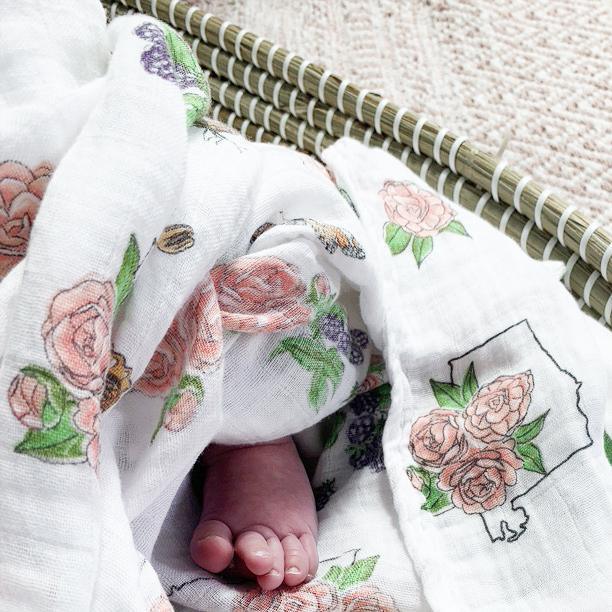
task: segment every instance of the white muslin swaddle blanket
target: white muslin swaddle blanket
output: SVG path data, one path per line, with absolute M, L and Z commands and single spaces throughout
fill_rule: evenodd
M 509 240 L 469 213 L 455 209 L 391 156 L 344 138 L 323 153 L 327 169 L 308 157 L 278 146 L 254 144 L 205 119 L 211 102 L 208 85 L 186 45 L 168 26 L 144 16 L 121 17 L 108 26 L 97 0 L 57 0 L 40 13 L 37 1 L 0 2 L 0 270 L 4 278 L 0 284 L 0 606 L 2 610 L 232 611 L 559 610 L 607 610 L 612 604 L 612 475 L 604 450 L 604 421 L 611 394 L 610 333 L 582 315 L 552 269 L 529 259 Z M 202 508 L 189 472 L 208 443 L 255 443 L 293 434 L 305 457 L 317 462 L 313 482 L 320 524 L 320 569 L 313 582 L 266 594 L 249 583 L 208 574 L 190 561 L 188 544 Z

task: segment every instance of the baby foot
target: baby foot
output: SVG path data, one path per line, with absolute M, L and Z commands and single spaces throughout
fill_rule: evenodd
M 315 576 L 319 558 L 316 550 L 317 520 L 313 496 L 306 472 L 291 438 L 287 437 L 270 443 L 251 446 L 211 446 L 204 453 L 203 513 L 191 540 L 191 556 L 196 563 L 208 571 L 217 573 L 231 567 L 246 576 L 255 578 L 262 589 L 273 590 L 284 582 L 288 587 L 297 585 Z

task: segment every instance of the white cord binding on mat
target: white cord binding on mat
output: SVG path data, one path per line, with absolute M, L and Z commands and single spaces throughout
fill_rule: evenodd
M 564 235 L 565 227 L 569 218 L 577 209 L 577 207 L 573 205 L 570 205 L 565 208 L 558 222 L 557 229 L 557 237 L 560 243 L 565 247 Z
M 586 261 L 586 250 L 589 241 L 594 232 L 599 228 L 599 224 L 596 222 L 592 222 L 586 229 L 580 241 L 579 250 L 580 255 L 582 259 Z
M 354 121 L 353 118 L 349 117 L 346 122 L 344 128 L 344 135 L 345 137 L 349 137 L 351 136 L 350 132 Z
M 442 164 L 440 156 L 441 150 L 441 146 L 444 139 L 449 130 L 446 128 L 441 128 L 437 134 L 434 142 L 433 155 L 436 162 L 441 165 Z
M 315 141 L 315 151 L 317 155 L 317 156 L 321 157 L 322 153 L 322 143 L 325 135 L 323 131 L 318 131 Z
M 244 90 L 240 89 L 238 89 L 234 99 L 234 109 L 237 115 L 241 117 L 242 117 L 242 113 L 240 103 L 241 99 L 244 94 Z
M 344 94 L 346 89 L 349 84 L 348 80 L 344 79 L 340 83 L 337 94 L 337 106 L 341 113 L 345 113 L 344 104 Z
M 586 304 L 591 308 L 590 299 L 590 295 L 593 287 L 598 278 L 601 276 L 599 272 L 595 270 L 591 274 L 587 280 L 584 287 L 583 294 L 583 298 Z
M 293 52 L 289 52 L 286 56 L 283 62 L 282 73 L 283 79 L 289 84 L 289 73 L 288 75 L 289 66 L 293 58 L 297 57 L 297 54 Z
M 412 141 L 412 147 L 416 154 L 420 156 L 420 149 L 419 145 L 420 133 L 424 124 L 427 122 L 427 117 L 421 116 L 418 120 L 416 124 L 413 132 Z
M 461 176 L 457 181 L 454 187 L 453 192 L 453 201 L 458 204 L 460 203 L 460 194 L 463 187 L 466 181 L 465 177 Z
M 280 136 L 279 135 L 275 135 L 272 142 L 273 142 L 273 144 L 277 145 L 281 144 L 282 140 Z
M 376 109 L 374 120 L 374 127 L 376 131 L 379 135 L 382 135 L 381 118 L 385 107 L 389 104 L 389 100 L 383 98 L 379 102 Z
M 152 14 L 155 18 L 159 19 L 159 17 L 157 11 L 157 0 L 151 0 L 151 10 Z
M 401 143 L 399 128 L 400 128 L 401 121 L 405 115 L 409 112 L 407 108 L 401 107 L 397 112 L 394 119 L 393 126 L 393 136 L 395 140 L 399 143 Z
M 500 160 L 496 166 L 492 176 L 491 183 L 491 192 L 493 199 L 497 202 L 499 202 L 499 196 L 498 192 L 499 180 L 501 175 L 509 163 L 505 160 Z
M 381 146 L 384 151 L 388 151 L 390 145 L 392 141 L 392 138 L 388 136 L 384 139 L 384 140 Z
M 461 136 L 456 137 L 451 147 L 449 154 L 449 166 L 453 172 L 453 173 L 457 174 L 456 165 L 456 157 L 460 147 L 467 141 L 467 137 Z
M 357 118 L 362 122 L 364 121 L 362 112 L 362 108 L 364 100 L 366 96 L 369 92 L 368 90 L 362 89 L 359 93 L 356 101 L 356 105 L 355 109 Z
M 602 257 L 600 269 L 601 273 L 605 280 L 609 282 L 608 274 L 607 271 L 608 265 L 612 256 L 612 242 L 606 249 Z
M 420 171 L 420 178 L 424 181 L 426 182 L 427 173 L 428 173 L 430 167 L 433 162 L 432 158 L 427 158 L 423 164 Z
M 490 193 L 486 192 L 480 196 L 480 197 L 474 210 L 475 214 L 482 217 L 482 213 L 486 204 L 490 199 Z
M 136 5 L 139 12 L 144 13 L 144 11 L 141 4 L 141 0 L 136 0 Z
M 258 80 L 258 87 L 257 85 L 258 93 L 259 97 L 265 100 L 265 95 L 264 86 L 265 82 L 269 75 L 265 72 L 262 72 Z
M 306 93 L 304 82 L 304 76 L 306 69 L 310 64 L 310 62 L 304 59 L 301 63 L 298 71 L 298 75 L 297 84 L 299 89 L 304 93 Z
M 544 189 L 540 194 L 536 202 L 534 213 L 534 219 L 537 226 L 542 232 L 543 230 L 542 221 L 541 217 L 543 208 L 545 202 L 551 194 L 551 191 L 548 189 Z
M 556 237 L 551 237 L 547 243 L 544 249 L 542 257 L 542 260 L 545 261 L 549 260 L 553 249 L 557 243 L 558 241 Z
M 119 6 L 115 3 L 110 6 L 110 19 L 111 21 L 115 19 L 116 15 L 117 6 Z
M 168 8 L 169 17 L 171 25 L 175 28 L 177 28 L 177 26 L 175 18 L 175 12 L 176 6 L 180 0 L 172 0 Z
M 325 123 L 326 129 L 329 135 L 333 136 L 333 117 L 335 113 L 336 109 L 332 107 L 330 107 L 326 113 Z
M 231 112 L 228 118 L 228 120 L 227 122 L 229 126 L 235 129 L 234 126 L 234 124 L 236 117 L 235 113 Z
M 286 124 L 290 116 L 286 113 L 284 113 L 281 118 L 279 125 L 279 130 L 283 139 L 283 140 L 287 141 L 286 128 Z
M 411 149 L 410 148 L 406 146 L 402 152 L 400 159 L 406 166 L 411 153 Z
M 226 91 L 229 86 L 229 82 L 224 82 L 221 86 L 219 92 L 219 97 L 221 102 L 223 106 L 227 108 L 228 105 L 225 99 L 225 97 Z
M 566 271 L 564 277 L 564 284 L 567 289 L 571 291 L 571 282 L 570 284 L 571 274 L 574 266 L 579 259 L 578 255 L 574 253 L 569 259 L 566 265 Z
M 211 62 L 213 71 L 218 77 L 219 75 L 219 69 L 217 63 L 218 53 L 219 55 L 220 49 L 217 47 L 215 47 L 211 55 Z
M 283 82 L 279 80 L 275 83 L 273 91 L 273 103 L 275 107 L 280 108 L 280 97 L 279 99 L 281 89 L 283 84 Z
M 527 254 L 527 244 L 529 235 L 531 231 L 535 224 L 533 220 L 529 220 L 525 225 L 521 233 L 520 242 L 521 249 Z
M 608 299 L 605 306 L 603 316 L 606 322 L 610 325 L 612 325 L 611 317 L 612 313 L 612 294 L 611 294 Z
M 261 67 L 258 61 L 258 53 L 260 45 L 264 42 L 264 38 L 258 36 L 255 41 L 251 50 L 251 58 L 252 62 L 256 67 L 261 68 Z
M 271 131 L 270 122 L 270 116 L 273 110 L 273 106 L 267 105 L 264 112 L 263 122 L 264 126 L 267 131 Z
M 370 142 L 374 129 L 371 127 L 369 127 L 364 134 L 363 139 L 363 144 L 369 147 L 370 146 Z
M 248 115 L 250 119 L 253 123 L 257 123 L 256 120 L 255 113 L 255 109 L 258 101 L 256 97 L 253 97 L 249 105 Z
M 295 106 L 296 100 L 299 92 L 295 89 L 293 89 L 289 97 L 289 109 L 292 115 L 297 116 L 297 112 Z
M 214 120 L 219 120 L 219 116 L 221 108 L 221 105 L 217 104 L 216 104 L 213 109 L 212 115 Z
M 279 44 L 273 44 L 268 52 L 267 59 L 267 70 L 272 76 L 276 76 L 274 72 L 273 60 L 276 52 L 281 48 Z
M 191 6 L 188 10 L 186 14 L 184 19 L 185 23 L 185 27 L 187 31 L 190 35 L 193 35 L 193 32 L 191 28 L 191 20 L 193 16 L 194 13 L 200 9 L 196 6 Z M 138 0 L 137 4 L 139 4 L 140 0 Z
M 224 21 L 221 25 L 218 34 L 218 40 L 221 47 L 224 51 L 228 51 L 228 50 L 225 43 L 225 33 L 228 26 L 231 25 L 229 21 Z
M 332 73 L 330 70 L 325 70 L 322 75 L 318 87 L 318 97 L 321 102 L 325 103 L 325 87 L 329 78 Z
M 307 109 L 307 120 L 310 126 L 314 128 L 315 128 L 314 119 L 314 109 L 317 101 L 315 98 L 311 98 L 308 104 Z
M 446 168 L 441 172 L 441 173 L 439 177 L 437 185 L 437 189 L 438 193 L 444 195 L 444 189 L 445 183 L 450 173 L 450 169 Z
M 516 188 L 513 198 L 513 202 L 514 206 L 519 213 L 522 213 L 521 206 L 521 199 L 522 193 L 526 185 L 532 180 L 531 176 L 525 175 L 519 182 Z
M 244 85 L 248 92 L 252 94 L 254 93 L 250 83 L 250 78 L 253 67 L 250 63 L 248 63 L 245 68 L 243 75 L 243 77 Z
M 228 72 L 228 77 L 233 84 L 237 86 L 237 82 L 233 71 L 236 59 L 232 54 L 229 59 L 227 68 Z
M 246 139 L 248 138 L 247 133 L 248 125 L 249 127 L 250 123 L 248 120 L 244 120 L 240 129 L 241 135 Z
M 262 139 L 265 132 L 263 126 L 259 126 L 259 128 L 258 128 L 255 136 L 256 142 L 262 142 Z
M 238 33 L 235 40 L 234 45 L 235 56 L 240 60 L 243 61 L 241 46 L 242 38 L 249 32 L 242 28 Z
M 297 134 L 297 139 L 299 148 L 303 150 L 305 149 L 304 142 L 304 133 L 306 129 L 307 125 L 306 122 L 302 121 L 299 126 Z
M 507 225 L 510 218 L 515 211 L 515 209 L 511 207 L 507 207 L 502 216 L 500 221 L 499 230 L 505 234 Z
M 207 13 L 203 15 L 203 16 L 200 23 L 200 36 L 203 41 L 207 43 L 209 42 L 209 41 L 206 35 L 206 25 L 209 19 L 213 17 L 212 13 Z

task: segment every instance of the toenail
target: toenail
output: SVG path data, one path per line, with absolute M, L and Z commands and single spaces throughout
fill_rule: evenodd
M 270 555 L 269 551 L 265 550 L 258 550 L 253 553 L 253 555 L 256 557 L 261 558 L 265 557 L 269 557 Z
M 280 572 L 274 569 L 269 572 L 268 572 L 267 576 L 277 577 L 281 575 Z
M 301 573 L 298 567 L 294 566 L 293 566 L 286 570 L 286 574 L 295 575 L 299 574 Z

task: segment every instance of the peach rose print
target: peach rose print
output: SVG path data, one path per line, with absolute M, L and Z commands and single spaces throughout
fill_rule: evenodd
M 188 389 L 182 392 L 177 402 L 165 413 L 164 418 L 163 425 L 168 431 L 177 432 L 182 430 L 190 423 L 198 409 L 199 403 L 197 395 L 191 390 Z
M 335 587 L 325 582 L 314 581 L 295 587 L 284 588 L 276 591 L 263 591 L 259 589 L 254 589 L 244 594 L 234 605 L 233 612 L 260 612 L 264 611 L 289 612 L 337 612 L 341 609 L 338 604 L 339 598 Z
M 52 301 L 47 318 L 42 327 L 42 334 L 48 359 L 53 369 L 70 385 L 80 390 L 98 394 L 104 389 L 104 378 L 110 362 L 110 337 L 114 298 L 114 287 L 111 282 L 92 279 L 87 279 L 69 289 L 59 292 Z
M 39 209 L 42 198 L 50 178 L 52 171 L 51 165 L 45 162 L 31 170 L 25 165 L 15 161 L 6 161 L 0 164 L 0 277 L 5 275 L 25 254 L 30 235 L 31 228 Z
M 82 431 L 87 434 L 86 456 L 89 463 L 92 467 L 97 468 L 100 447 L 99 434 L 99 426 L 100 404 L 98 399 L 94 397 L 89 397 L 79 401 L 77 410 L 73 416 L 74 424 Z
M 465 410 L 465 428 L 471 435 L 485 443 L 501 440 L 514 430 L 525 418 L 531 401 L 531 394 L 533 390 L 533 376 L 529 370 L 515 375 L 509 375 L 500 376 L 490 383 L 480 388 Z
M 434 409 L 428 414 L 417 419 L 412 426 L 409 441 L 409 447 L 413 457 L 421 465 L 437 470 L 448 464 L 461 458 L 467 452 L 468 444 L 464 430 L 463 415 L 452 410 Z
M 42 413 L 44 405 L 47 399 L 47 391 L 44 385 L 40 384 L 34 377 L 20 374 L 13 379 L 9 389 L 9 405 L 15 417 L 24 425 L 30 428 L 37 429 L 42 429 Z
M 300 277 L 297 267 L 275 256 L 257 257 L 245 256 L 237 259 L 228 264 L 220 265 L 212 269 L 212 279 L 217 290 L 222 322 L 225 329 L 250 333 L 263 332 L 272 332 L 291 329 L 304 325 L 310 320 L 311 311 L 300 302 L 305 296 L 306 288 Z
M 495 442 L 483 449 L 470 449 L 465 457 L 461 460 L 444 468 L 440 475 L 438 486 L 441 490 L 452 491 L 451 498 L 454 505 L 468 514 L 485 512 L 503 504 L 506 499 L 506 487 L 516 484 L 517 480 L 516 470 L 522 468 L 522 462 L 513 451 L 514 441 L 508 441 L 503 443 Z
M 548 411 L 526 424 L 525 419 L 530 408 L 535 384 L 531 369 L 512 375 L 500 375 L 488 384 L 479 386 L 473 362 L 467 369 L 461 384 L 431 380 L 430 385 L 440 407 L 414 420 L 407 445 L 416 464 L 407 468 L 407 475 L 413 487 L 424 495 L 425 501 L 421 508 L 435 514 L 453 506 L 469 514 L 486 512 L 505 503 L 507 498 L 507 489 L 518 483 L 517 471 L 522 469 L 546 475 L 540 448 L 533 442 L 543 429 Z
M 342 595 L 340 609 L 344 612 L 398 612 L 398 609 L 390 596 L 380 591 L 378 587 L 372 584 L 364 583 L 347 592 Z
M 379 194 L 383 202 L 384 208 L 389 221 L 385 226 L 385 240 L 394 256 L 401 253 L 411 244 L 414 258 L 419 266 L 432 251 L 434 246 L 433 238 L 441 232 L 446 231 L 466 236 L 468 235 L 464 227 L 460 222 L 455 220 L 456 212 L 444 201 L 432 192 L 420 189 L 415 185 L 407 182 L 389 181 L 385 182 Z

